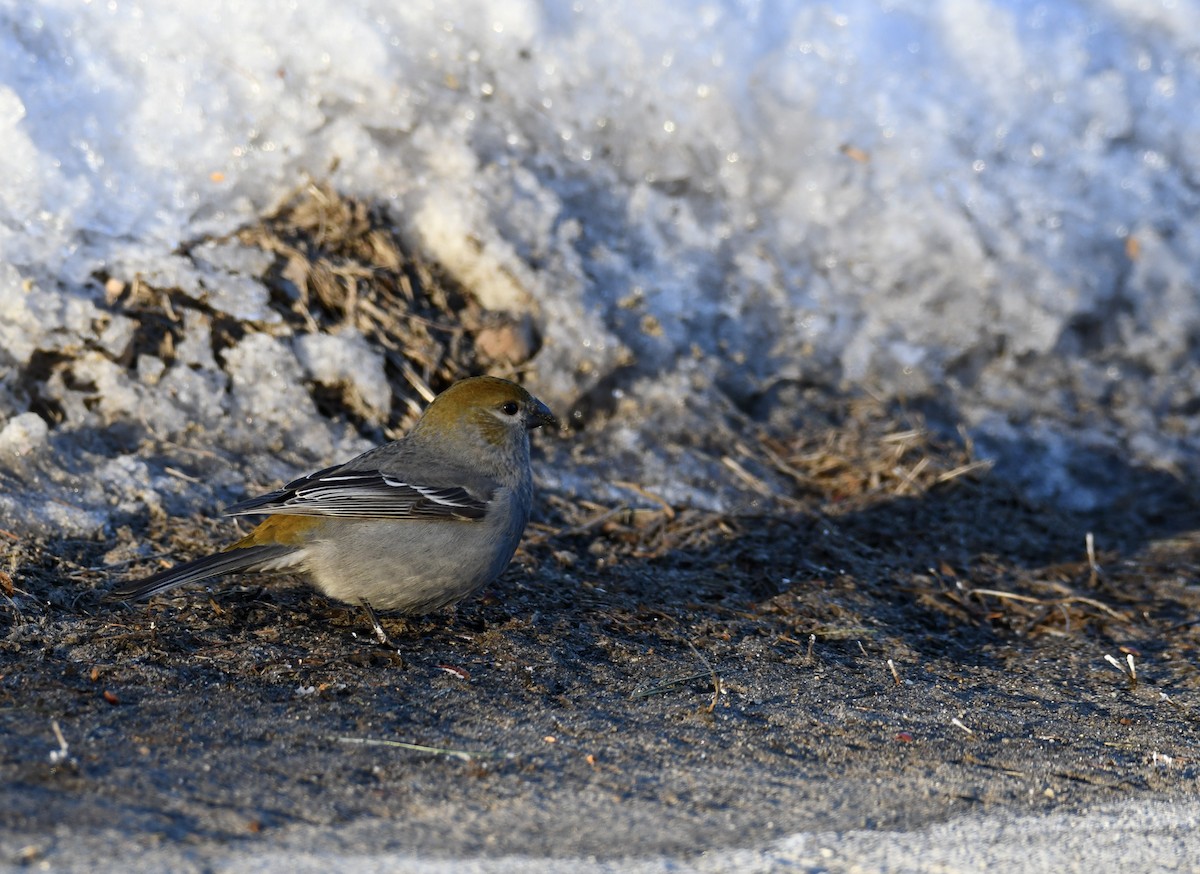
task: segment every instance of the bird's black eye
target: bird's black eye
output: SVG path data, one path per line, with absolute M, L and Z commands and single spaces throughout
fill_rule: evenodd
M 510 401 L 503 404 L 500 408 L 505 415 L 514 416 L 518 413 L 520 408 L 518 402 Z

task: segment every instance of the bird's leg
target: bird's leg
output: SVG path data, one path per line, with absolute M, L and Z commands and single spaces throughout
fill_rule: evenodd
M 366 600 L 360 602 L 373 629 L 379 643 L 384 646 L 390 647 L 391 643 L 376 614 L 372 607 Z

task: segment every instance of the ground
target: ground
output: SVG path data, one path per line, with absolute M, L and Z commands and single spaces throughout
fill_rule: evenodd
M 256 846 L 306 828 L 327 829 L 329 842 L 442 857 L 522 855 L 612 858 L 666 854 L 684 859 L 714 848 L 758 845 L 799 831 L 910 830 L 972 810 L 1073 811 L 1108 800 L 1173 798 L 1193 793 L 1197 774 L 1198 612 L 1196 509 L 1181 489 L 1162 488 L 1103 517 L 1075 518 L 1029 505 L 982 469 L 963 472 L 953 451 L 874 417 L 823 441 L 774 456 L 803 466 L 823 496 L 757 517 L 729 517 L 677 508 L 601 508 L 547 496 L 516 563 L 501 581 L 457 609 L 411 622 L 388 621 L 393 647 L 377 645 L 361 613 L 329 602 L 289 576 L 262 588 L 245 578 L 132 607 L 100 603 L 108 578 L 98 569 L 113 543 L 13 543 L 17 588 L 5 601 L 7 626 L 0 647 L 0 729 L 7 736 L 0 765 L 0 844 L 8 861 L 51 862 L 64 835 L 117 841 L 127 854 L 175 844 L 200 860 L 208 850 Z M 916 451 L 931 460 L 924 481 L 865 475 L 848 478 Z M 167 523 L 189 555 L 224 524 L 198 518 Z
M 646 487 L 625 483 L 629 501 L 601 503 L 545 489 L 517 560 L 502 579 L 455 609 L 415 620 L 385 619 L 392 645 L 377 644 L 362 614 L 311 592 L 299 578 L 234 578 L 131 606 L 102 602 L 113 583 L 232 541 L 235 523 L 210 516 L 129 518 L 91 540 L 39 539 L 6 529 L 0 588 L 0 865 L 93 871 L 99 858 L 126 870 L 301 870 L 285 852 L 324 854 L 311 871 L 373 858 L 442 859 L 665 859 L 698 864 L 708 851 L 768 847 L 799 834 L 910 833 L 973 813 L 1050 817 L 1128 801 L 1149 806 L 1194 796 L 1199 769 L 1200 504 L 1187 484 L 1164 472 L 1123 470 L 1124 499 L 1092 513 L 1069 513 L 1032 503 L 963 443 L 902 408 L 851 393 L 806 398 L 802 427 L 779 415 L 743 419 L 728 443 L 699 448 L 758 502 L 755 511 L 719 513 L 672 505 Z M 355 317 L 363 334 L 386 349 L 393 382 L 447 381 L 502 359 L 518 364 L 532 352 L 529 324 L 480 314 L 462 292 L 422 292 L 437 273 L 404 261 L 371 210 L 315 189 L 314 198 L 281 211 L 284 230 L 265 224 L 240 238 L 282 254 L 273 299 L 300 331 Z M 139 325 L 134 344 L 171 360 L 184 296 L 108 278 L 104 289 Z M 541 438 L 536 459 L 616 479 L 596 435 L 574 446 Z M 412 408 L 397 404 L 395 420 L 373 426 L 353 395 L 315 386 L 321 408 L 377 437 L 404 431 Z M 160 463 L 174 450 L 146 435 L 139 451 Z M 241 472 L 250 488 L 272 488 L 249 465 Z M 54 424 L 63 412 L 44 394 L 43 414 Z M 302 225 L 324 233 L 316 255 Z M 405 299 L 421 317 L 393 317 Z M 244 328 L 226 326 L 218 345 Z

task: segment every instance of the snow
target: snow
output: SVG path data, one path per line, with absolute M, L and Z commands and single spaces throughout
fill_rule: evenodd
M 535 312 L 544 345 L 529 376 L 534 389 L 561 412 L 592 390 L 620 391 L 621 465 L 652 453 L 654 434 L 705 430 L 712 402 L 748 407 L 786 383 L 820 386 L 830 394 L 858 390 L 942 410 L 947 429 L 960 423 L 1036 495 L 1084 508 L 1112 498 L 1103 479 L 1076 473 L 1092 456 L 1189 475 L 1197 473 L 1200 229 L 1195 220 L 1200 181 L 1200 4 L 1183 0 L 1098 2 L 703 0 L 687 2 L 277 2 L 8 2 L 0 15 L 0 429 L 20 452 L 58 451 L 89 430 L 134 421 L 190 446 L 198 429 L 221 452 L 259 453 L 264 476 L 343 455 L 362 441 L 317 412 L 304 381 L 344 383 L 365 352 L 346 337 L 327 365 L 314 365 L 313 348 L 264 331 L 242 338 L 227 362 L 212 357 L 209 320 L 186 314 L 187 365 L 165 369 L 148 355 L 125 367 L 132 326 L 104 305 L 103 276 L 181 289 L 213 313 L 269 327 L 277 321 L 260 278 L 265 263 L 227 237 L 309 178 L 329 179 L 337 190 L 383 203 L 414 248 L 468 285 L 488 308 Z M 666 494 L 703 501 L 695 483 L 671 482 L 674 460 L 659 458 L 640 469 Z M 31 388 L 47 355 L 79 356 L 74 382 Z M 366 363 L 356 392 L 375 421 L 386 412 L 377 363 Z M 41 522 L 94 533 L 102 505 Z M 26 416 L 48 399 L 62 411 L 46 440 Z M 84 403 L 82 382 L 105 398 Z M 127 475 L 111 488 L 132 495 Z

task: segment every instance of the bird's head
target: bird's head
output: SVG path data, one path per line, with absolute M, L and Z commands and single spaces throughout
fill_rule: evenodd
M 528 431 L 546 425 L 558 427 L 558 421 L 546 405 L 516 383 L 490 376 L 479 376 L 459 381 L 437 396 L 424 413 L 414 430 L 414 436 L 419 432 L 424 439 L 452 439 L 456 436 L 478 435 L 485 443 L 499 447 L 515 444 L 522 445 Z

